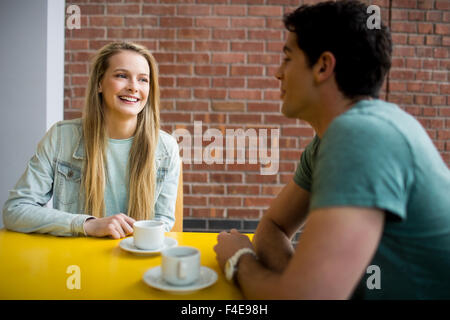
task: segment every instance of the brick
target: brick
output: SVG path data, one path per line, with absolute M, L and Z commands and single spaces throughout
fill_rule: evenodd
M 278 179 L 277 175 L 262 175 L 258 173 L 259 174 L 252 174 L 248 173 L 245 177 L 245 183 L 269 183 L 278 183 Z
M 209 89 L 210 84 L 210 80 L 209 78 L 195 77 L 177 77 L 177 86 L 184 87 L 208 87 Z
M 200 27 L 212 27 L 216 28 L 220 27 L 222 28 L 229 27 L 229 19 L 227 18 L 205 18 L 201 17 L 203 18 L 196 18 L 195 22 L 195 26 Z
M 135 39 L 140 38 L 141 28 L 137 28 L 131 29 L 132 28 L 122 29 L 108 28 L 107 31 L 107 38 L 115 39 L 122 38 L 131 39 Z
M 200 63 L 209 63 L 209 55 L 206 53 L 183 53 L 181 54 L 176 54 L 176 61 L 180 63 L 185 63 L 190 62 L 202 64 Z
M 450 33 L 450 24 L 436 24 L 435 27 L 435 33 L 438 34 L 445 35 L 449 35 Z
M 232 42 L 231 45 L 231 50 L 234 51 L 238 51 L 251 52 L 253 51 L 260 52 L 264 50 L 264 44 L 260 42 Z
M 436 9 L 441 10 L 450 10 L 450 2 L 449 4 L 448 0 L 437 0 L 435 4 Z
M 418 0 L 417 7 L 420 9 L 433 9 L 434 1 L 435 0 Z
M 252 100 L 259 100 L 262 98 L 260 90 L 229 90 L 229 98 L 232 99 L 236 99 L 243 100 L 241 99 Z
M 244 63 L 245 61 L 245 54 L 243 53 L 213 53 L 212 58 L 212 63 Z
M 282 8 L 278 6 L 269 6 L 265 5 L 267 6 L 250 6 L 248 9 L 248 15 L 251 16 L 272 16 L 281 17 L 283 13 L 282 12 Z
M 169 65 L 163 64 L 159 64 L 159 69 L 160 75 L 176 74 L 179 75 L 179 74 L 190 75 L 193 73 L 193 66 L 191 65 L 182 64 L 178 65 L 174 64 Z
M 246 34 L 245 30 L 237 29 L 214 29 L 213 32 L 213 38 L 218 39 L 231 39 L 235 40 L 240 39 L 246 39 Z
M 408 8 L 413 9 L 417 7 L 417 1 L 415 0 L 396 0 L 392 2 L 392 7 L 401 8 Z
M 277 30 L 252 30 L 248 31 L 248 38 L 251 40 L 255 39 L 262 40 L 277 40 L 281 39 L 282 32 Z
M 195 89 L 194 92 L 194 96 L 195 98 L 204 99 L 224 99 L 226 95 L 226 90 L 210 89 Z
M 120 16 L 90 16 L 89 19 L 89 25 L 92 26 L 96 26 L 105 27 L 103 26 L 110 27 L 119 27 L 124 26 L 124 17 Z
M 228 112 L 237 111 L 243 111 L 245 110 L 245 106 L 244 103 L 240 102 L 213 102 L 212 107 L 213 110 L 216 111 Z
M 197 101 L 177 101 L 176 104 L 176 108 L 177 110 L 188 111 L 203 111 L 207 112 L 209 109 L 208 103 L 207 102 Z M 194 118 L 194 120 L 198 120 L 196 119 Z
M 234 5 L 236 6 L 231 5 L 221 6 L 219 5 L 214 7 L 214 14 L 219 16 L 223 15 L 228 16 L 245 16 L 246 14 L 246 6 L 240 6 Z
M 261 123 L 262 121 L 262 115 L 260 114 L 240 114 L 238 115 L 233 114 L 229 115 L 229 121 L 232 123 Z
M 178 51 L 192 51 L 193 44 L 192 41 L 161 41 L 160 40 L 159 45 L 160 50 L 166 50 L 171 52 Z
M 253 28 L 260 28 L 264 27 L 266 23 L 264 18 L 256 18 L 246 17 L 244 18 L 231 18 L 231 27 L 234 28 L 240 27 Z
M 142 13 L 145 15 L 149 15 L 162 16 L 166 15 L 169 16 L 174 16 L 176 12 L 176 8 L 175 6 L 163 5 L 154 5 L 156 4 L 146 5 L 144 4 L 142 9 Z
M 251 185 L 227 185 L 227 194 L 234 195 L 258 195 L 260 187 L 259 186 Z
M 179 28 L 192 27 L 193 25 L 193 18 L 181 17 L 161 17 L 160 20 L 160 25 L 161 27 L 174 28 Z
M 262 75 L 263 73 L 263 68 L 259 66 L 232 66 L 231 69 L 231 75 L 234 76 L 239 75 L 237 76 L 246 75 L 250 75 L 248 76 L 257 75 Z
M 442 12 L 438 11 L 430 11 L 426 12 L 426 20 L 429 21 L 437 22 L 442 21 Z
M 433 32 L 434 27 L 432 23 L 419 23 L 418 22 L 417 27 L 419 33 L 432 34 Z
M 228 49 L 228 43 L 220 41 L 196 41 L 195 44 L 195 51 L 205 51 L 209 52 L 216 51 L 227 51 Z
M 213 81 L 213 85 L 211 85 L 215 88 L 219 87 L 234 88 L 244 88 L 245 86 L 245 78 L 225 77 L 227 78 L 214 78 Z
M 183 198 L 183 204 L 187 206 L 206 206 L 207 202 L 207 197 L 197 196 L 190 196 L 184 195 Z
M 210 6 L 204 5 L 177 5 L 177 14 L 183 16 L 183 15 L 194 16 L 207 16 L 211 14 L 211 10 Z
M 223 185 L 193 185 L 192 188 L 192 193 L 195 194 L 225 194 L 225 186 Z
M 132 14 L 136 15 L 140 14 L 140 6 L 136 4 L 134 5 L 121 5 L 123 4 L 118 5 L 114 5 L 108 4 L 107 7 L 107 13 L 105 13 L 109 15 L 113 14 L 117 14 L 132 15 Z
M 206 29 L 190 28 L 188 29 L 184 29 L 178 30 L 178 39 L 209 39 L 211 36 L 211 31 Z
M 260 216 L 260 210 L 258 209 L 233 209 L 229 208 L 231 209 L 227 209 L 227 217 L 230 218 L 259 218 Z
M 212 75 L 210 76 L 226 75 L 227 73 L 227 67 L 225 66 L 213 66 L 207 65 L 209 66 L 196 66 L 194 69 L 196 74 L 201 75 Z

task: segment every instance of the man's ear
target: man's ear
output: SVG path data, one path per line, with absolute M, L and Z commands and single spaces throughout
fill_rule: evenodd
M 326 51 L 321 54 L 321 55 L 314 66 L 313 70 L 314 74 L 314 78 L 317 83 L 320 83 L 325 81 L 334 73 L 336 62 L 336 60 L 332 52 Z

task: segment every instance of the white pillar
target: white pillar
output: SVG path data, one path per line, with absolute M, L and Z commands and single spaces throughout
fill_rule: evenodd
M 0 80 L 0 207 L 2 207 L 8 196 L 8 192 L 15 184 L 25 169 L 27 163 L 35 151 L 37 144 L 51 125 L 56 122 L 63 119 L 64 97 L 64 46 L 65 0 L 0 0 Z M 0 219 L 0 227 L 3 227 L 3 219 Z

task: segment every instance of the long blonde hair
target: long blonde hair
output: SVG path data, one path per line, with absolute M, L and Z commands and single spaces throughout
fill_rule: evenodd
M 110 57 L 124 50 L 129 50 L 140 54 L 148 61 L 150 72 L 149 93 L 147 103 L 137 117 L 137 125 L 133 142 L 130 152 L 128 166 L 129 170 L 128 193 L 128 215 L 136 220 L 151 219 L 154 215 L 154 195 L 156 178 L 155 153 L 159 135 L 160 122 L 159 118 L 160 102 L 160 93 L 158 79 L 158 70 L 156 60 L 146 48 L 138 44 L 126 42 L 113 42 L 101 48 L 93 58 L 86 96 L 83 117 L 83 134 L 86 158 L 83 171 L 82 186 L 84 198 L 84 210 L 86 214 L 90 214 L 96 217 L 105 217 L 105 206 L 104 197 L 106 174 L 105 152 L 108 140 L 105 125 L 105 116 L 102 95 L 99 91 L 99 85 L 108 67 L 108 62 Z

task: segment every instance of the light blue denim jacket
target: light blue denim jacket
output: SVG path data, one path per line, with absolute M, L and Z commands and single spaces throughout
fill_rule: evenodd
M 84 235 L 83 225 L 86 219 L 92 216 L 83 212 L 83 197 L 79 197 L 82 169 L 85 155 L 82 134 L 81 118 L 57 122 L 46 134 L 39 144 L 36 152 L 29 162 L 26 170 L 10 194 L 3 208 L 3 220 L 6 228 L 15 231 L 27 233 L 31 232 L 44 233 L 60 236 L 79 236 Z M 175 206 L 181 161 L 180 161 L 178 145 L 174 137 L 165 132 L 160 130 L 159 139 L 155 155 L 157 174 L 155 196 L 155 219 L 165 222 L 166 231 L 170 231 L 175 221 Z M 45 207 L 53 195 L 53 208 Z

